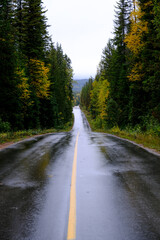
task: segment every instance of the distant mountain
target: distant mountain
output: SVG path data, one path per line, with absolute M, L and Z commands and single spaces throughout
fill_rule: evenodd
M 76 79 L 78 80 L 74 80 L 73 85 L 73 92 L 76 93 L 80 93 L 82 88 L 85 84 L 87 81 L 88 83 L 88 79 Z

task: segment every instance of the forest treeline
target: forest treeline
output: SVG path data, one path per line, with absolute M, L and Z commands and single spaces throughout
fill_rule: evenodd
M 83 87 L 81 94 L 81 105 L 89 111 L 96 124 L 97 128 L 110 128 L 117 126 L 122 129 L 129 127 L 133 129 L 135 128 L 139 128 L 144 131 L 148 130 L 150 128 L 154 129 L 155 133 L 160 135 L 160 2 L 157 0 L 119 0 L 115 8 L 114 32 L 113 39 L 110 39 L 103 51 L 95 79 L 90 79 L 88 83 Z
M 56 126 L 62 125 L 71 120 L 72 116 L 72 102 L 73 98 L 72 93 L 72 85 L 73 71 L 71 66 L 71 62 L 67 55 L 63 53 L 62 47 L 58 43 L 55 47 L 47 31 L 48 27 L 42 0 L 0 0 L 0 132 L 5 131 L 22 129 L 45 128 L 58 127 Z

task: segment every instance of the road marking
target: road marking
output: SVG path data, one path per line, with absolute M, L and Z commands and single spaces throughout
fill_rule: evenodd
M 75 148 L 74 153 L 74 157 L 72 171 L 71 185 L 70 196 L 70 207 L 69 214 L 68 225 L 68 229 L 67 240 L 75 240 L 76 238 L 76 178 L 77 160 L 77 150 L 78 144 L 79 132 L 78 132 L 76 140 Z

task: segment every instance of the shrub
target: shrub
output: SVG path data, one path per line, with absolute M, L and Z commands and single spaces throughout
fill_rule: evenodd
M 102 127 L 102 119 L 98 116 L 97 116 L 94 122 L 94 127 L 97 129 L 101 129 Z
M 145 129 L 145 131 L 149 134 L 153 134 L 160 137 L 160 124 L 158 120 L 159 119 L 157 119 L 153 116 L 148 116 L 150 115 L 146 116 L 143 118 L 142 131 L 144 127 Z
M 11 126 L 9 122 L 6 122 L 2 121 L 1 117 L 0 120 L 0 132 L 9 132 L 11 130 Z

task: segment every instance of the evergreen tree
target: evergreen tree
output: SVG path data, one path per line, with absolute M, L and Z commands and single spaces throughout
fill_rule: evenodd
M 28 60 L 33 59 L 44 60 L 45 56 L 46 49 L 48 44 L 48 39 L 49 41 L 47 30 L 47 19 L 44 14 L 46 13 L 43 9 L 42 1 L 40 0 L 24 0 L 23 7 L 24 17 L 23 15 L 24 21 L 23 19 L 24 29 L 23 43 L 24 42 L 23 50 Z
M 57 61 L 56 50 L 52 43 L 51 45 L 49 55 L 50 70 L 49 75 L 49 79 L 51 83 L 50 90 L 50 99 L 48 105 L 48 125 L 51 127 L 56 127 L 58 124 L 58 104 L 56 96 L 56 91 L 59 89 L 56 89 L 56 79 L 58 64 L 57 66 Z M 44 114 L 41 115 L 44 116 Z M 46 114 L 45 115 L 46 117 Z
M 48 58 L 49 58 L 49 64 L 50 68 L 49 75 L 49 79 L 51 83 L 50 90 L 50 95 L 49 99 L 46 102 L 46 110 L 41 116 L 47 120 L 44 121 L 48 122 L 49 127 L 55 127 L 59 125 L 61 125 L 71 120 L 72 116 L 72 102 L 73 98 L 72 93 L 72 80 L 73 76 L 70 59 L 65 55 L 63 53 L 62 47 L 59 45 L 55 48 L 52 43 L 51 45 Z
M 144 47 L 144 42 L 142 38 L 143 34 L 148 31 L 147 24 L 147 22 L 141 20 L 142 14 L 141 10 L 137 1 L 135 1 L 134 4 L 134 8 L 132 12 L 130 17 L 131 21 L 130 30 L 128 34 L 126 35 L 125 40 L 124 40 L 127 46 L 130 51 L 130 54 L 128 55 L 128 59 L 130 63 L 129 69 L 129 73 L 128 78 L 130 82 L 130 89 L 129 110 L 129 120 L 130 124 L 135 125 L 140 123 L 141 121 L 141 115 L 146 112 L 146 99 L 147 97 L 145 92 L 143 88 L 143 82 L 142 84 L 143 76 L 143 72 L 142 67 L 143 63 L 141 57 L 141 53 Z
M 56 99 L 58 106 L 58 117 L 59 123 L 63 124 L 64 123 L 68 121 L 71 117 L 71 111 L 72 113 L 71 107 L 71 103 L 73 99 L 72 92 L 72 69 L 70 65 L 70 61 L 67 56 L 63 54 L 63 51 L 61 45 L 57 45 L 56 50 L 56 62 L 57 66 L 55 70 L 56 72 L 55 80 L 54 84 L 56 91 L 55 90 Z
M 114 33 L 115 35 L 113 41 L 114 46 L 111 53 L 112 55 L 110 62 L 109 78 L 106 76 L 110 84 L 110 93 L 109 98 L 114 100 L 117 105 L 118 105 L 119 111 L 120 116 L 119 117 L 119 121 L 116 123 L 123 127 L 128 121 L 128 111 L 129 89 L 129 83 L 127 78 L 128 64 L 129 64 L 127 60 L 127 50 L 125 42 L 124 43 L 125 36 L 130 26 L 129 16 L 130 14 L 131 5 L 128 1 L 124 0 L 120 0 L 117 4 L 116 12 L 115 29 Z M 111 46 L 107 46 L 110 47 L 111 49 Z M 108 54 L 107 51 L 106 54 Z
M 69 57 L 65 54 L 64 57 L 65 62 L 66 60 L 66 79 L 65 86 L 66 84 L 65 91 L 65 100 L 66 98 L 65 102 L 66 106 L 65 115 L 66 122 L 70 120 L 71 120 L 72 116 L 73 99 L 73 91 L 72 93 L 73 84 L 72 86 L 73 80 L 73 70 L 71 66 L 71 61 Z
M 153 116 L 160 120 L 160 116 L 159 93 L 160 89 L 159 80 L 159 59 L 160 45 L 158 39 L 157 16 L 158 6 L 156 1 L 135 1 L 135 8 L 131 15 L 131 28 L 129 33 L 126 37 L 125 41 L 127 45 L 131 52 L 130 58 L 131 65 L 130 72 L 128 77 L 131 82 L 132 80 L 131 87 L 130 114 L 129 116 L 132 123 L 133 124 L 139 123 L 143 124 L 144 118 L 149 115 L 150 117 Z
M 16 57 L 15 50 L 16 52 L 14 41 L 14 34 L 15 30 L 13 22 L 13 15 L 14 7 L 12 1 L 8 0 L 1 0 L 0 6 L 0 10 L 1 14 L 0 15 L 0 87 L 1 91 L 0 96 L 0 117 L 3 121 L 7 121 L 11 123 L 12 127 L 16 127 L 16 125 L 19 125 L 20 111 L 19 113 L 20 108 L 19 103 L 20 103 L 17 97 L 18 95 L 17 88 L 17 84 L 15 76 L 16 64 Z M 14 111 L 12 110 L 15 109 Z
M 142 15 L 141 20 L 147 22 L 147 25 L 148 31 L 143 34 L 143 40 L 145 44 L 141 53 L 141 57 L 143 65 L 142 64 L 143 80 L 143 85 L 144 89 L 147 93 L 148 98 L 147 99 L 146 104 L 148 108 L 147 110 L 149 114 L 151 114 L 155 117 L 160 121 L 160 87 L 160 83 L 159 79 L 160 73 L 160 61 L 159 57 L 160 51 L 159 32 L 157 26 L 159 26 L 158 23 L 157 19 L 159 18 L 159 5 L 157 1 L 141 0 L 139 0 L 140 7 L 142 12 Z
M 15 22 L 16 36 L 17 46 L 18 56 L 21 56 L 23 48 L 23 44 L 24 30 L 24 25 L 23 20 L 24 22 L 23 9 L 23 0 L 18 0 L 16 1 L 15 14 Z M 22 61 L 22 58 L 21 59 Z
M 30 89 L 30 104 L 29 104 L 25 120 L 25 127 L 30 128 L 34 128 L 42 126 L 41 125 L 40 119 L 41 111 L 40 107 L 44 107 L 40 103 L 42 97 L 47 99 L 47 93 L 49 86 L 47 72 L 48 71 L 44 64 L 46 52 L 47 45 L 48 43 L 47 26 L 46 22 L 47 20 L 44 14 L 43 8 L 41 0 L 24 0 L 23 5 L 23 29 L 22 52 L 26 59 L 26 73 L 28 77 L 29 85 Z
M 81 91 L 81 95 L 80 100 L 81 106 L 85 106 L 88 111 L 90 108 L 91 107 L 91 111 L 92 111 L 92 107 L 91 106 L 90 107 L 91 96 L 90 96 L 92 88 L 93 88 L 92 83 L 93 83 L 93 79 L 91 77 L 86 83 L 82 89 Z

